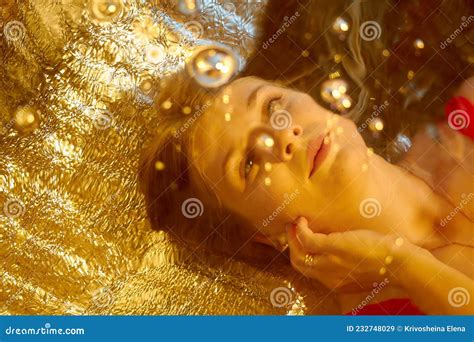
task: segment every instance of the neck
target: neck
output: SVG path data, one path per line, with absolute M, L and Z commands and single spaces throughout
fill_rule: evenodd
M 380 232 L 384 234 L 394 234 L 420 246 L 430 249 L 438 247 L 446 243 L 436 232 L 436 227 L 440 221 L 440 215 L 439 210 L 441 202 L 440 198 L 421 180 L 400 167 L 387 162 L 379 156 L 373 155 L 370 161 L 370 166 L 365 177 L 371 181 L 366 184 L 366 189 L 359 198 L 361 205 L 352 222 L 350 229 L 368 229 Z

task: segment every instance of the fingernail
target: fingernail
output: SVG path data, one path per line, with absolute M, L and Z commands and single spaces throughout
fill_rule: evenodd
M 307 224 L 307 222 L 305 218 L 303 217 L 299 217 L 296 222 L 298 226 L 303 226 Z

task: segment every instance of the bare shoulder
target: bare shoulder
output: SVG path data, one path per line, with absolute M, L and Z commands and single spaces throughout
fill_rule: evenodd
M 474 220 L 474 200 L 470 200 L 474 195 L 474 140 L 452 128 L 446 121 L 428 126 L 418 132 L 412 140 L 412 147 L 400 163 L 401 166 L 409 170 L 427 183 L 436 192 L 449 200 L 453 206 L 460 207 L 460 211 L 464 212 L 470 220 Z M 474 76 L 462 83 L 455 95 L 464 97 L 474 103 Z

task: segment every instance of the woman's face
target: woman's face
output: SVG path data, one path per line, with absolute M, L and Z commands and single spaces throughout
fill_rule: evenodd
M 253 225 L 253 229 L 273 239 L 285 234 L 285 225 L 303 215 L 316 224 L 318 231 L 335 230 L 332 226 L 338 225 L 339 229 L 345 229 L 340 219 L 342 212 L 347 212 L 357 193 L 367 180 L 362 176 L 367 160 L 367 149 L 353 122 L 329 111 L 317 104 L 309 95 L 281 87 L 254 77 L 247 77 L 235 81 L 222 90 L 214 103 L 196 122 L 196 145 L 193 158 L 193 166 L 199 170 L 225 207 Z

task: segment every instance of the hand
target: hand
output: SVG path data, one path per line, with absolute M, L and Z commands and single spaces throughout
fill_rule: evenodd
M 359 291 L 363 289 L 372 288 L 374 282 L 378 282 L 387 278 L 393 283 L 398 284 L 396 270 L 406 256 L 411 255 L 407 251 L 416 252 L 419 248 L 393 235 L 384 235 L 370 230 L 360 230 L 326 234 L 313 233 L 308 226 L 308 221 L 303 217 L 299 217 L 294 224 L 287 228 L 288 241 L 290 249 L 290 257 L 292 266 L 306 276 L 316 279 L 331 289 L 344 292 L 353 291 Z M 305 264 L 305 258 L 307 254 L 314 255 L 311 265 Z

